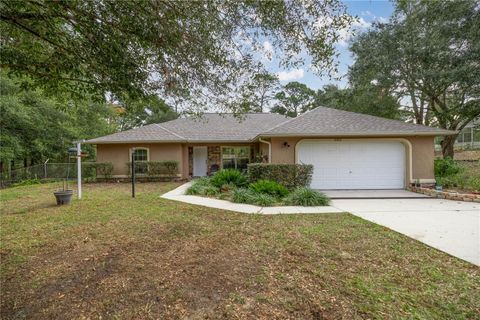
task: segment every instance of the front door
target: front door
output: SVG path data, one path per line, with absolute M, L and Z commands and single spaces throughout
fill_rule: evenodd
M 193 147 L 193 176 L 206 176 L 207 174 L 207 147 Z

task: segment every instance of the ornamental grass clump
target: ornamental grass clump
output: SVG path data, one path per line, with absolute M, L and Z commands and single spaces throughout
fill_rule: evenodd
M 189 187 L 186 192 L 187 195 L 197 195 L 210 196 L 214 196 L 218 194 L 220 192 L 218 188 L 212 185 L 209 178 L 198 178 L 193 181 L 192 186 Z
M 236 203 L 244 203 L 253 204 L 253 200 L 255 197 L 255 192 L 249 189 L 243 188 L 239 188 L 232 191 L 232 201 Z
M 277 199 L 274 197 L 270 195 L 261 193 L 255 193 L 252 199 L 252 204 L 253 204 L 264 207 L 271 206 L 272 206 L 276 203 Z
M 234 190 L 233 189 L 231 201 L 237 203 L 242 203 L 255 205 L 262 206 L 271 206 L 275 204 L 277 200 L 276 198 L 270 195 L 266 194 L 258 193 L 250 189 L 243 188 L 239 188 Z
M 324 194 L 320 192 L 305 187 L 297 188 L 286 197 L 284 201 L 286 205 L 307 206 L 326 206 L 330 204 L 330 199 Z

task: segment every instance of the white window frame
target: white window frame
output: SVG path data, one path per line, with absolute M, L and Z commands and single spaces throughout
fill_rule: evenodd
M 146 150 L 147 152 L 147 160 L 140 160 L 142 161 L 136 160 L 136 162 L 146 162 L 150 161 L 150 153 L 149 148 L 145 147 L 132 147 L 134 148 L 130 148 L 129 157 L 129 161 L 131 164 L 132 158 L 132 154 L 137 150 Z M 144 173 L 136 173 L 136 175 L 144 175 Z
M 252 150 L 253 150 L 251 145 L 243 146 L 236 146 L 224 145 L 222 146 L 221 147 L 221 168 L 223 169 L 224 167 L 223 148 L 249 148 L 249 153 L 247 157 L 249 163 L 251 162 L 252 158 Z M 238 169 L 237 157 L 234 158 L 235 168 L 235 169 L 239 170 Z

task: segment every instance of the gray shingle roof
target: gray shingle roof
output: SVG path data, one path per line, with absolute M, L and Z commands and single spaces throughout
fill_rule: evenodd
M 285 122 L 288 118 L 279 114 L 263 113 L 246 114 L 243 118 L 237 118 L 230 114 L 224 114 L 206 113 L 199 117 L 195 117 L 181 118 L 158 124 L 153 124 L 89 140 L 85 143 L 97 144 L 102 143 L 149 142 L 207 142 L 211 141 L 240 142 L 251 141 L 261 133 L 281 123 Z
M 177 142 L 185 139 L 172 132 L 170 132 L 157 124 L 152 124 L 124 131 L 101 137 L 92 139 L 85 142 L 94 144 L 101 143 L 113 143 L 136 142 L 154 142 L 158 141 L 173 142 Z
M 223 114 L 207 113 L 200 117 L 194 117 L 182 118 L 158 124 L 153 124 L 89 140 L 85 143 L 97 144 L 106 143 L 146 142 L 246 142 L 254 140 L 259 136 L 263 137 L 276 136 L 359 136 L 396 135 L 448 135 L 456 132 L 367 115 L 323 107 L 318 107 L 295 118 L 289 118 L 278 114 L 268 113 L 258 113 L 246 114 L 243 119 L 236 118 L 231 114 Z
M 348 136 L 363 135 L 367 136 L 384 135 L 445 135 L 452 134 L 455 132 L 437 128 L 408 123 L 400 121 L 362 114 L 323 107 L 318 107 L 298 117 L 288 120 L 281 124 L 276 126 L 261 134 L 261 136 L 278 136 L 282 135 L 293 136 Z

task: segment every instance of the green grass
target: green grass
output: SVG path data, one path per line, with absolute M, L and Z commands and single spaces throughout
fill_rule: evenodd
M 58 186 L 52 184 L 17 187 L 0 191 L 0 223 L 1 284 L 0 319 L 29 318 L 135 318 L 139 319 L 176 318 L 228 318 L 423 319 L 478 319 L 480 295 L 480 273 L 479 268 L 396 233 L 348 214 L 282 215 L 271 216 L 238 214 L 161 199 L 159 195 L 175 187 L 175 183 L 145 183 L 137 185 L 137 198 L 131 199 L 129 184 L 88 184 L 84 186 L 84 200 L 74 200 L 70 206 L 57 207 L 52 193 Z

